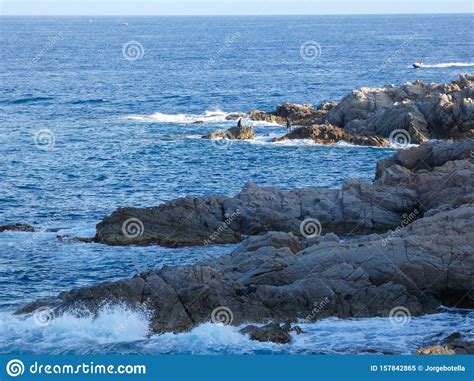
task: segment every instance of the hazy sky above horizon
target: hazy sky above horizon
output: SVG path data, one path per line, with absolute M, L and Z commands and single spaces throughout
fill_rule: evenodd
M 383 0 L 207 0 L 203 1 L 193 0 L 0 0 L 0 14 L 5 15 L 260 15 L 273 14 L 277 15 L 306 14 L 382 14 L 405 13 L 473 13 L 473 0 L 399 0 L 395 1 Z

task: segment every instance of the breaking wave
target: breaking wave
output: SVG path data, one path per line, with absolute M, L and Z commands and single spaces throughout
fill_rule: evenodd
M 126 116 L 125 119 L 147 122 L 169 123 L 178 124 L 196 124 L 200 123 L 205 124 L 227 124 L 234 125 L 241 116 L 245 124 L 256 127 L 261 126 L 269 126 L 282 127 L 279 124 L 272 122 L 250 120 L 247 114 L 242 112 L 225 112 L 220 110 L 210 111 L 206 110 L 203 114 L 187 114 L 183 113 L 173 114 L 169 114 L 157 112 L 150 115 L 143 115 L 135 114 Z
M 385 317 L 344 319 L 334 318 L 327 318 L 314 323 L 305 323 L 299 324 L 303 331 L 302 335 L 292 334 L 293 341 L 286 345 L 253 341 L 238 332 L 242 327 L 216 325 L 210 322 L 201 324 L 188 332 L 180 333 L 166 333 L 159 335 L 150 335 L 149 329 L 150 315 L 146 310 L 133 310 L 121 305 L 103 307 L 97 315 L 88 315 L 80 318 L 71 314 L 65 314 L 57 317 L 47 326 L 38 325 L 32 316 L 15 316 L 5 311 L 0 313 L 0 335 L 3 339 L 0 345 L 0 353 L 40 353 L 56 354 L 73 353 L 82 354 L 105 353 L 140 354 L 291 354 L 384 353 L 405 354 L 414 353 L 419 347 L 428 345 L 455 332 L 471 335 L 474 316 L 473 310 L 462 310 L 440 309 L 440 313 L 412 318 L 408 324 L 396 328 L 391 324 L 390 319 Z
M 168 114 L 157 112 L 153 114 L 149 115 L 130 115 L 126 117 L 126 119 L 150 122 L 173 123 L 182 124 L 189 124 L 202 122 L 203 123 L 220 123 L 230 121 L 225 118 L 233 113 L 227 113 L 223 111 L 217 110 L 215 111 L 207 111 L 203 114 L 186 114 L 182 113 L 174 114 Z

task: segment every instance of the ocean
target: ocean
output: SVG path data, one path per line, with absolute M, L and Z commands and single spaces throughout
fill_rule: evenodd
M 226 119 L 230 113 L 247 112 L 255 108 L 270 111 L 283 102 L 318 104 L 323 101 L 337 101 L 355 88 L 399 84 L 418 79 L 428 82 L 446 82 L 456 79 L 460 72 L 472 72 L 474 62 L 473 15 L 397 15 L 389 16 L 188 17 L 0 17 L 0 224 L 23 222 L 35 225 L 36 233 L 0 233 L 0 353 L 351 353 L 370 348 L 380 352 L 409 353 L 431 340 L 437 333 L 455 331 L 472 326 L 474 314 L 456 310 L 442 310 L 439 314 L 412 319 L 413 323 L 396 332 L 385 318 L 341 320 L 331 319 L 303 326 L 308 334 L 285 346 L 252 342 L 236 332 L 237 328 L 205 324 L 188 333 L 148 336 L 146 311 L 130 311 L 122 306 L 106 306 L 99 316 L 79 319 L 68 315 L 57 317 L 49 327 L 37 326 L 30 317 L 13 316 L 11 312 L 27 302 L 73 288 L 121 278 L 166 265 L 188 264 L 230 253 L 235 245 L 171 249 L 159 247 L 114 247 L 57 240 L 58 235 L 93 236 L 96 223 L 119 206 L 152 206 L 184 195 L 235 194 L 248 182 L 288 189 L 300 187 L 339 187 L 346 178 L 373 179 L 377 160 L 391 156 L 396 148 L 355 147 L 348 144 L 324 146 L 305 141 L 271 143 L 272 137 L 284 135 L 285 129 L 279 125 L 243 120 L 255 128 L 257 140 L 237 142 L 203 140 L 200 136 L 236 124 Z M 412 64 L 422 56 L 427 65 L 421 69 L 412 69 Z M 402 333 L 407 342 L 393 343 Z

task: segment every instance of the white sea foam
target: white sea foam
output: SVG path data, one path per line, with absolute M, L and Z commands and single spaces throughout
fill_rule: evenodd
M 0 313 L 0 353 L 31 351 L 35 353 L 102 353 L 111 352 L 152 354 L 163 353 L 222 354 L 277 353 L 362 353 L 369 349 L 378 352 L 387 352 L 404 354 L 413 353 L 416 349 L 457 331 L 468 335 L 474 322 L 474 312 L 465 310 L 460 313 L 444 312 L 412 318 L 408 324 L 401 326 L 393 326 L 388 318 L 365 318 L 349 319 L 329 318 L 313 323 L 302 323 L 303 334 L 292 334 L 293 341 L 286 345 L 253 341 L 238 331 L 245 325 L 237 327 L 216 325 L 209 322 L 201 324 L 188 332 L 180 333 L 171 333 L 149 336 L 149 313 L 144 310 L 135 311 L 123 306 L 106 307 L 101 309 L 97 316 L 89 315 L 79 318 L 70 313 L 55 318 L 50 325 L 44 327 L 36 324 L 32 316 L 14 316 L 6 312 Z
M 148 312 L 144 310 L 133 310 L 120 304 L 113 306 L 104 306 L 96 316 L 90 314 L 80 317 L 70 313 L 66 313 L 51 320 L 49 324 L 43 326 L 37 324 L 33 315 L 16 316 L 8 312 L 0 312 L 0 336 L 3 342 L 0 346 L 0 353 L 11 350 L 32 351 L 36 353 L 56 353 L 70 349 L 79 349 L 85 346 L 95 346 L 104 344 L 120 342 L 128 342 L 145 339 L 149 331 L 149 319 Z
M 474 63 L 454 62 L 450 62 L 452 63 L 448 63 L 428 64 L 423 64 L 422 68 L 440 68 L 459 67 L 473 67 L 474 65 Z
M 186 114 L 182 113 L 174 114 L 168 114 L 157 112 L 153 114 L 149 115 L 132 115 L 126 116 L 126 119 L 150 122 L 172 123 L 181 124 L 190 124 L 198 122 L 211 123 L 216 123 L 231 122 L 225 119 L 226 117 L 231 114 L 220 110 L 216 110 L 214 111 L 207 111 L 203 114 Z
M 137 114 L 125 116 L 125 119 L 148 122 L 172 123 L 177 124 L 192 124 L 201 122 L 205 124 L 222 124 L 235 125 L 238 118 L 226 119 L 230 115 L 242 114 L 240 113 L 225 112 L 221 110 L 216 110 L 212 111 L 206 111 L 202 114 L 187 114 L 183 113 L 173 114 L 168 114 L 159 112 L 149 115 L 141 115 Z M 267 127 L 271 126 L 278 127 L 283 127 L 276 122 L 256 121 L 252 120 L 245 116 L 242 118 L 245 125 L 255 127 Z

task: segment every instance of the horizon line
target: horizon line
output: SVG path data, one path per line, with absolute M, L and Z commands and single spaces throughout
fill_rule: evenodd
M 297 16 L 301 17 L 310 16 L 381 16 L 426 15 L 474 15 L 474 11 L 470 12 L 435 12 L 431 13 L 427 12 L 403 13 L 326 13 L 328 14 L 321 13 L 299 14 L 264 14 L 77 14 L 79 15 L 71 14 L 4 14 L 0 13 L 0 17 L 47 17 L 51 16 L 62 17 L 262 17 L 285 16 Z

